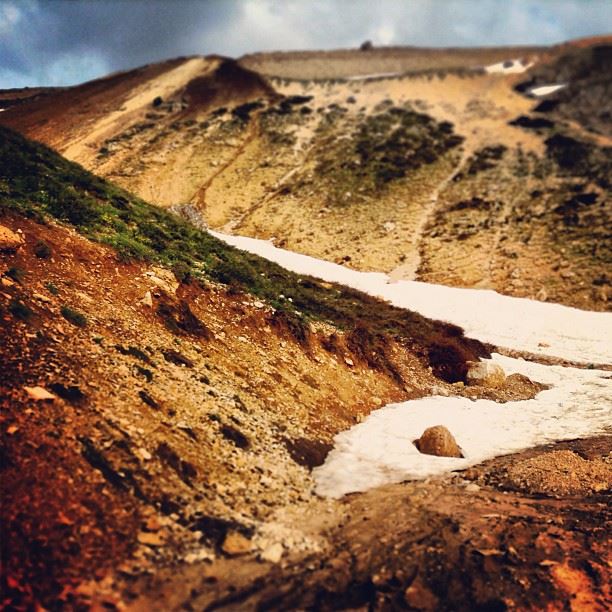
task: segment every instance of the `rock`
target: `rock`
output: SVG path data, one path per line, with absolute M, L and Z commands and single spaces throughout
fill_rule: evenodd
M 271 544 L 260 553 L 261 560 L 276 564 L 280 561 L 284 552 L 283 544 L 276 542 L 278 543 Z
M 453 436 L 447 428 L 441 425 L 438 425 L 425 430 L 419 439 L 414 442 L 415 445 L 420 452 L 424 454 L 447 457 L 454 457 L 459 458 L 463 457 L 462 453 Z
M 409 587 L 404 591 L 404 599 L 409 608 L 419 610 L 434 610 L 438 609 L 438 599 L 425 585 L 419 575 Z
M 24 389 L 28 394 L 30 398 L 38 401 L 51 400 L 56 399 L 56 396 L 48 391 L 42 387 L 38 386 L 32 387 L 24 386 Z
M 153 306 L 152 296 L 150 291 L 147 291 L 144 296 L 140 301 L 140 303 L 148 307 L 152 308 Z
M 354 366 L 354 364 L 353 360 L 347 357 L 347 358 L 344 359 L 345 363 L 349 366 Z
M 145 525 L 148 532 L 154 532 L 158 531 L 162 528 L 162 524 L 158 516 L 153 515 L 148 518 Z
M 252 542 L 239 532 L 230 531 L 227 535 L 222 545 L 222 550 L 227 554 L 231 556 L 237 556 L 249 553 L 252 549 Z
M 546 302 L 548 298 L 548 294 L 546 290 L 542 286 L 538 291 L 535 296 L 535 300 Z
M 150 271 L 146 272 L 145 276 L 157 286 L 172 295 L 175 294 L 179 286 L 179 284 L 173 272 L 167 269 L 157 266 L 153 266 Z
M 433 385 L 431 389 L 431 394 L 435 396 L 442 396 L 446 397 L 450 396 L 450 393 L 448 389 L 440 385 Z
M 480 361 L 478 362 L 468 362 L 469 366 L 466 378 L 469 385 L 475 385 L 493 388 L 498 388 L 503 386 L 506 379 L 505 373 L 501 366 L 490 361 Z
M 142 447 L 138 449 L 138 453 L 143 460 L 147 460 L 147 461 L 152 459 L 152 454 L 146 449 Z
M 138 542 L 145 545 L 153 547 L 163 546 L 165 543 L 165 539 L 162 533 L 158 533 L 140 532 L 137 537 Z
M 478 484 L 474 483 L 470 483 L 465 486 L 465 491 L 468 492 L 477 492 L 480 490 L 480 486 Z
M 25 244 L 23 236 L 0 224 L 0 252 L 15 252 Z

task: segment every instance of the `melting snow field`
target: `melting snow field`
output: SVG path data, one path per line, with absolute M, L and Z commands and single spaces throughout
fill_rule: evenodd
M 408 479 L 420 479 L 471 466 L 491 458 L 556 440 L 571 439 L 603 432 L 612 424 L 612 384 L 610 372 L 540 365 L 495 355 L 493 360 L 503 367 L 507 374 L 520 372 L 537 381 L 551 385 L 551 389 L 541 392 L 535 399 L 502 404 L 487 400 L 470 400 L 466 398 L 434 396 L 386 406 L 373 412 L 364 422 L 336 436 L 333 449 L 322 466 L 313 470 L 317 494 L 334 497 Z M 444 425 L 452 432 L 464 455 L 462 459 L 438 457 L 421 454 L 412 443 L 425 429 L 435 425 Z
M 533 66 L 533 63 L 523 63 L 523 61 L 519 59 L 506 60 L 506 61 L 493 64 L 485 67 L 485 71 L 490 74 L 494 73 L 505 74 L 516 74 L 524 72 Z
M 384 273 L 359 272 L 339 265 L 274 247 L 269 241 L 209 232 L 229 244 L 277 263 L 290 271 L 319 278 L 328 282 L 335 282 L 386 300 L 398 307 L 412 310 L 430 318 L 446 321 L 464 327 L 466 335 L 501 347 L 561 358 L 583 363 L 610 363 L 612 355 L 612 314 L 589 312 L 560 305 L 502 295 L 490 290 L 456 288 L 414 281 L 393 281 Z
M 545 85 L 532 88 L 528 90 L 528 93 L 536 97 L 541 97 L 549 95 L 566 87 L 566 84 L 553 84 L 549 85 Z
M 531 400 L 501 404 L 487 400 L 437 396 L 388 405 L 374 412 L 362 423 L 336 436 L 334 448 L 323 465 L 313 471 L 319 495 L 334 497 L 408 479 L 421 478 L 465 468 L 490 458 L 556 440 L 569 439 L 610 431 L 612 424 L 612 372 L 597 370 L 542 365 L 495 354 L 492 359 L 501 365 L 507 374 L 520 373 L 552 387 Z M 505 296 L 492 291 L 454 288 L 411 281 L 392 282 L 386 274 L 359 272 L 328 262 L 276 248 L 268 241 L 210 232 L 227 243 L 275 262 L 292 271 L 343 284 L 389 301 L 399 307 L 462 326 L 468 336 L 499 346 L 586 363 L 612 363 L 612 314 L 582 311 L 564 306 Z M 426 428 L 435 425 L 445 425 L 454 434 L 465 458 L 443 458 L 420 454 L 413 443 Z

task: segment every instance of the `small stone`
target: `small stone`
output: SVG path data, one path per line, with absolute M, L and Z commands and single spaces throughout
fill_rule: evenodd
M 153 515 L 146 520 L 145 526 L 147 530 L 151 532 L 155 532 L 160 530 L 162 526 L 158 516 Z
M 6 252 L 8 253 L 15 252 L 24 245 L 25 241 L 21 235 L 12 231 L 12 230 L 7 227 L 0 225 L 0 252 Z
M 184 561 L 189 564 L 192 564 L 201 561 L 214 561 L 215 555 L 211 552 L 204 548 L 197 551 L 189 553 L 184 557 Z
M 142 459 L 147 461 L 152 459 L 152 455 L 146 449 L 142 447 L 138 449 L 138 452 Z
M 171 295 L 175 294 L 179 286 L 179 284 L 173 272 L 164 268 L 156 266 L 152 266 L 150 271 L 146 272 L 145 275 L 154 284 Z
M 12 425 L 7 428 L 6 433 L 9 435 L 13 435 L 17 432 L 19 428 L 15 425 Z
M 227 554 L 231 556 L 237 556 L 249 553 L 252 549 L 252 545 L 251 541 L 241 534 L 237 532 L 231 531 L 227 535 L 222 545 L 222 550 Z
M 431 394 L 435 396 L 442 396 L 447 397 L 451 394 L 450 393 L 447 388 L 444 387 L 440 385 L 433 385 L 431 389 Z
M 30 387 L 24 385 L 24 389 L 28 394 L 30 398 L 38 401 L 51 400 L 56 399 L 56 396 L 40 386 Z
M 34 294 L 33 292 L 33 297 L 38 301 L 45 303 L 49 303 L 53 300 L 47 296 L 40 294 L 35 292 Z
M 441 425 L 438 425 L 425 430 L 421 436 L 414 444 L 421 453 L 431 455 L 437 456 L 461 458 L 463 456 L 453 436 L 447 428 Z
M 466 377 L 468 385 L 474 385 L 492 388 L 499 388 L 504 385 L 506 378 L 504 370 L 497 364 L 489 361 L 468 362 L 469 367 Z
M 535 297 L 536 300 L 546 302 L 548 298 L 548 294 L 546 290 L 544 288 L 540 288 L 536 294 Z
M 353 360 L 347 357 L 347 358 L 344 359 L 345 363 L 349 366 L 354 366 L 354 364 Z
M 153 306 L 152 296 L 150 291 L 147 291 L 144 296 L 140 301 L 140 303 L 148 307 L 152 308 Z
M 280 561 L 283 555 L 284 551 L 283 545 L 277 542 L 269 546 L 262 551 L 260 555 L 261 560 L 272 563 L 276 564 Z
M 422 583 L 424 582 L 418 576 L 412 584 L 408 587 L 404 593 L 404 599 L 406 603 L 411 609 L 422 610 L 434 610 L 438 609 L 438 598 Z
M 466 485 L 465 490 L 467 492 L 477 492 L 480 490 L 480 486 L 475 483 L 468 483 L 470 484 Z
M 138 542 L 145 545 L 153 547 L 163 546 L 165 543 L 165 539 L 162 534 L 158 533 L 140 532 L 137 537 Z

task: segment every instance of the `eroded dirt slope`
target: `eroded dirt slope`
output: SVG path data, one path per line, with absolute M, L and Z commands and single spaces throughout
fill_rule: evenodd
M 147 67 L 58 92 L 47 92 L 6 109 L 0 116 L 2 122 L 53 146 L 67 156 L 162 207 L 170 207 L 198 224 L 273 240 L 281 246 L 366 270 L 386 271 L 398 278 L 413 278 L 461 286 L 492 288 L 504 293 L 598 310 L 608 310 L 609 278 L 603 271 L 610 262 L 608 227 L 610 219 L 609 183 L 611 141 L 604 128 L 609 77 L 609 40 L 598 40 L 544 50 L 471 50 L 459 53 L 393 49 L 335 53 L 350 68 L 333 78 L 321 71 L 316 55 L 284 54 L 247 58 L 238 63 L 222 58 L 186 58 Z M 567 79 L 568 87 L 542 100 L 528 96 L 529 87 Z M 383 70 L 376 61 L 407 63 L 398 76 L 359 77 Z M 518 61 L 519 73 L 504 73 L 502 58 Z M 481 68 L 492 62 L 502 66 L 489 74 Z M 289 79 L 282 69 L 292 65 Z

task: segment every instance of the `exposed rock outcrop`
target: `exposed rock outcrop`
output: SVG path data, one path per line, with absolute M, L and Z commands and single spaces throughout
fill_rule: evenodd
M 0 224 L 0 252 L 14 252 L 21 248 L 25 242 L 21 235 Z

